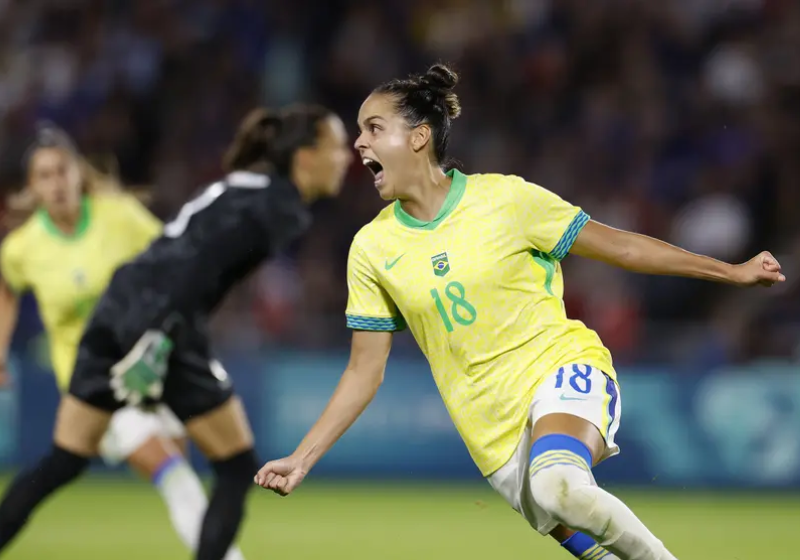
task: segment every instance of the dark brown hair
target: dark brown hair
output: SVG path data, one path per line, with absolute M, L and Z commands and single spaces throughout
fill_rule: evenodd
M 429 68 L 425 74 L 412 76 L 406 79 L 394 79 L 375 88 L 374 93 L 390 95 L 395 99 L 395 107 L 398 113 L 403 116 L 410 126 L 414 127 L 427 123 L 432 129 L 434 154 L 437 163 L 443 164 L 447 155 L 451 124 L 462 112 L 458 96 L 452 91 L 458 82 L 458 76 L 451 68 L 444 64 L 435 64 Z
M 330 110 L 318 105 L 294 104 L 276 112 L 262 108 L 254 109 L 243 120 L 234 138 L 223 159 L 223 167 L 225 171 L 244 170 L 260 165 L 273 169 L 282 174 L 287 174 L 295 151 L 300 148 L 315 145 L 319 134 L 319 124 L 333 114 Z
M 40 149 L 56 149 L 61 150 L 76 160 L 80 170 L 82 181 L 81 189 L 83 194 L 90 195 L 117 195 L 123 193 L 123 188 L 116 175 L 116 160 L 110 155 L 106 162 L 106 170 L 101 170 L 98 165 L 94 164 L 81 154 L 67 133 L 52 123 L 46 122 L 37 126 L 34 138 L 30 143 L 23 157 L 23 164 L 27 176 L 30 176 L 32 156 Z M 4 226 L 11 228 L 20 225 L 37 209 L 39 202 L 28 187 L 10 195 L 7 199 L 7 210 L 4 219 Z M 139 200 L 147 198 L 146 194 L 134 195 Z

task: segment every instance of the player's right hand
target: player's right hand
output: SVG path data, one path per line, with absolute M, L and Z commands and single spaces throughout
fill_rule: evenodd
M 254 479 L 255 483 L 263 488 L 270 490 L 282 496 L 290 494 L 304 479 L 308 472 L 308 470 L 299 458 L 292 456 L 268 462 L 259 470 Z

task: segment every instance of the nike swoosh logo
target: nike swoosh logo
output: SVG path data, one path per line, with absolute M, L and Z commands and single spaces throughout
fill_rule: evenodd
M 387 259 L 385 262 L 385 270 L 391 270 L 405 254 L 405 253 L 397 257 L 397 258 L 390 262 Z
M 560 396 L 560 400 L 565 401 L 585 401 L 586 399 L 587 398 L 569 397 L 565 396 L 567 395 L 561 394 Z

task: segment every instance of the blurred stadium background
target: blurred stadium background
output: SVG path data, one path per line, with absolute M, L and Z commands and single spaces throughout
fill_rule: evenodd
M 219 156 L 239 118 L 254 104 L 281 105 L 294 100 L 320 101 L 341 113 L 351 126 L 363 96 L 378 82 L 444 60 L 454 62 L 463 79 L 459 91 L 466 111 L 455 127 L 453 151 L 464 170 L 518 173 L 581 205 L 597 220 L 660 237 L 697 251 L 735 262 L 767 247 L 782 259 L 791 282 L 779 290 L 746 292 L 688 281 L 637 277 L 578 259 L 565 262 L 568 312 L 597 330 L 617 357 L 623 391 L 622 456 L 599 468 L 598 481 L 616 487 L 681 560 L 786 559 L 798 557 L 791 537 L 800 519 L 800 265 L 800 4 L 793 0 L 362 0 L 0 0 L 0 184 L 7 195 L 23 183 L 20 158 L 37 119 L 51 119 L 68 130 L 95 160 L 115 165 L 128 185 L 149 189 L 153 211 L 166 218 L 200 185 L 219 174 Z M 489 557 L 565 558 L 565 553 L 535 534 L 481 482 L 440 403 L 426 366 L 410 337 L 399 336 L 379 399 L 297 495 L 285 500 L 255 492 L 241 542 L 247 558 L 485 558 Z M 291 254 L 265 266 L 228 300 L 213 324 L 218 348 L 247 402 L 262 458 L 289 453 L 321 409 L 345 364 L 348 335 L 343 321 L 346 252 L 353 234 L 382 207 L 368 174 L 355 164 L 341 199 L 318 205 L 313 233 Z M 21 560 L 53 558 L 186 558 L 154 491 L 128 474 L 98 466 L 98 471 L 45 506 L 7 557 Z M 57 397 L 33 300 L 28 300 L 14 342 L 15 383 L 0 394 L 0 464 L 9 471 L 38 457 L 48 446 Z

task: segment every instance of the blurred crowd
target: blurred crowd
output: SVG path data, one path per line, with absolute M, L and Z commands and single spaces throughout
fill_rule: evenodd
M 553 190 L 605 223 L 655 236 L 724 260 L 741 261 L 768 247 L 787 262 L 787 272 L 800 274 L 800 227 L 795 219 L 800 203 L 800 6 L 793 0 L 405 0 L 147 0 L 0 0 L 0 182 L 6 193 L 24 183 L 19 159 L 36 121 L 48 118 L 70 131 L 86 154 L 113 158 L 125 183 L 150 187 L 155 213 L 166 218 L 200 185 L 217 177 L 220 157 L 239 118 L 255 104 L 282 105 L 295 100 L 318 101 L 338 111 L 351 127 L 361 101 L 379 81 L 417 71 L 438 60 L 453 62 L 463 78 L 458 90 L 465 110 L 453 130 L 452 154 L 463 171 L 515 173 Z M 703 366 L 796 355 L 800 341 L 800 291 L 795 283 L 772 295 L 681 280 L 637 277 L 580 259 L 565 260 L 568 313 L 596 328 L 621 362 L 670 361 Z M 264 267 L 227 301 L 214 324 L 219 342 L 227 346 L 291 345 L 308 348 L 344 344 L 349 339 L 344 324 L 346 254 L 352 235 L 382 207 L 368 174 L 356 162 L 341 199 L 317 205 L 313 233 L 290 254 Z

